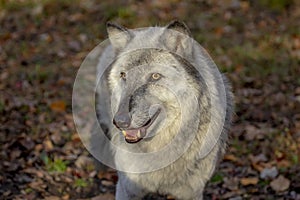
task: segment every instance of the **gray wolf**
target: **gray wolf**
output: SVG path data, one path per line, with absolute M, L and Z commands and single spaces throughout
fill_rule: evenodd
M 107 136 L 117 148 L 111 155 L 119 177 L 116 190 L 116 200 L 124 200 L 143 199 L 148 193 L 156 193 L 164 195 L 170 195 L 177 199 L 202 199 L 204 187 L 212 175 L 218 163 L 225 151 L 228 129 L 231 123 L 231 117 L 233 110 L 233 96 L 227 80 L 218 70 L 212 60 L 203 48 L 194 41 L 188 28 L 183 22 L 174 21 L 163 27 L 153 27 L 131 30 L 113 23 L 107 23 L 107 29 L 110 43 L 101 55 L 97 71 L 104 71 L 100 82 L 101 86 L 96 90 L 99 95 L 97 102 L 97 110 L 100 124 Z

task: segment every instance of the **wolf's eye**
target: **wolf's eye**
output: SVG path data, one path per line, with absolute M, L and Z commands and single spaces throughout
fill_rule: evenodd
M 157 73 L 153 73 L 151 76 L 151 79 L 154 80 L 159 80 L 161 78 L 161 74 Z
M 126 73 L 124 72 L 120 72 L 120 78 L 124 79 L 125 81 L 126 77 Z

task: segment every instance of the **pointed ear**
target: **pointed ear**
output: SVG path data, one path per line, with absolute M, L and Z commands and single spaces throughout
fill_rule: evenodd
M 190 31 L 186 25 L 182 22 L 176 20 L 171 22 L 166 26 L 164 31 L 161 37 L 162 42 L 164 43 L 167 49 L 176 53 L 183 56 L 190 56 L 192 55 L 193 39 L 192 39 Z
M 132 33 L 127 29 L 121 26 L 111 22 L 107 22 L 106 25 L 107 30 L 109 39 L 116 53 L 117 52 L 118 52 L 124 48 L 132 38 Z
M 177 20 L 174 20 L 170 22 L 166 27 L 166 29 L 173 30 L 177 31 L 188 36 L 191 36 L 191 33 L 189 29 L 185 23 Z

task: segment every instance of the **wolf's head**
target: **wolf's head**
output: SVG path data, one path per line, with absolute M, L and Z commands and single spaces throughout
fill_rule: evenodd
M 116 56 L 111 66 L 111 70 L 109 76 L 109 83 L 112 94 L 111 105 L 112 103 L 113 122 L 116 127 L 121 130 L 127 142 L 132 143 L 139 142 L 143 137 L 145 141 L 150 141 L 154 138 L 159 138 L 159 140 L 168 140 L 173 136 L 163 134 L 166 132 L 173 132 L 179 129 L 180 126 L 188 115 L 199 115 L 198 98 L 200 91 L 206 87 L 198 73 L 187 60 L 192 57 L 192 42 L 188 28 L 181 22 L 175 21 L 164 27 L 155 27 L 133 31 L 127 29 L 111 23 L 106 24 L 110 40 Z

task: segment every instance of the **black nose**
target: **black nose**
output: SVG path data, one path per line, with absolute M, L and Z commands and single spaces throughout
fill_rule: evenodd
M 124 113 L 116 113 L 116 115 L 114 117 L 113 121 L 114 125 L 118 128 L 127 128 L 129 127 L 131 122 L 131 118 L 129 114 L 130 113 L 126 113 L 122 112 Z

